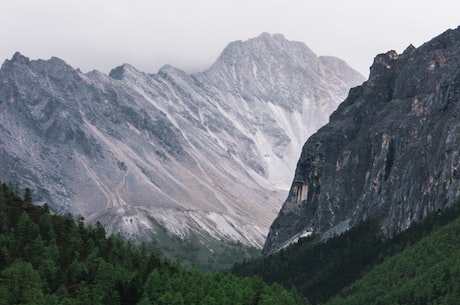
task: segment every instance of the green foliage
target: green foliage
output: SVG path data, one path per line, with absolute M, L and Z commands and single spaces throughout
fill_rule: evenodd
M 186 267 L 156 254 L 149 254 L 145 246 L 137 247 L 117 236 L 107 237 L 101 224 L 85 227 L 83 217 L 50 215 L 48 207 L 34 207 L 28 198 L 20 198 L 17 185 L 0 187 L 0 304 L 45 304 L 49 305 L 106 304 L 122 305 L 139 304 L 252 304 L 307 304 L 306 300 L 295 291 L 286 289 L 296 288 L 315 303 L 344 304 L 459 304 L 460 286 L 460 203 L 445 211 L 433 213 L 401 234 L 390 240 L 381 237 L 378 223 L 374 221 L 365 222 L 340 235 L 325 241 L 316 236 L 305 239 L 275 255 L 238 264 L 230 272 L 202 273 L 191 267 Z M 200 256 L 202 251 L 177 239 L 178 251 L 173 244 L 169 244 L 172 253 L 176 253 L 177 259 L 190 246 L 189 257 Z M 222 242 L 220 255 L 230 262 L 239 253 L 233 248 L 248 251 L 238 244 L 230 246 Z
M 45 298 L 41 286 L 41 281 L 40 276 L 37 270 L 35 270 L 31 264 L 21 261 L 15 261 L 12 265 L 5 269 L 1 273 L 0 298 L 0 305 L 15 304 L 45 304 Z
M 76 218 L 69 214 L 62 216 L 51 215 L 48 209 L 34 206 L 29 202 L 30 198 L 21 199 L 16 191 L 3 184 L 0 188 L 0 284 L 0 304 L 40 304 L 52 305 L 107 304 L 118 305 L 151 304 L 197 304 L 249 304 L 308 304 L 308 302 L 295 291 L 288 291 L 278 285 L 267 286 L 261 279 L 248 277 L 240 278 L 227 272 L 202 273 L 190 267 L 186 267 L 155 254 L 148 254 L 145 247 L 137 247 L 117 236 L 106 237 L 105 231 L 101 225 L 84 227 L 82 217 Z
M 252 261 L 247 261 L 241 264 L 236 264 L 232 270 L 235 274 L 242 276 L 256 275 L 262 277 L 267 283 L 282 283 L 286 288 L 295 287 L 310 299 L 314 303 L 322 302 L 342 289 L 346 283 L 350 283 L 355 280 L 365 271 L 367 266 L 374 263 L 379 253 L 383 251 L 384 247 L 377 222 L 371 221 L 357 225 L 344 234 L 332 238 L 324 242 L 320 242 L 319 236 L 314 236 L 301 240 L 296 244 L 280 251 L 279 253 Z
M 451 222 L 460 216 L 460 203 L 444 211 L 437 211 L 427 216 L 422 222 L 414 224 L 407 230 L 391 239 L 382 238 L 378 222 L 374 221 L 363 222 L 344 233 L 322 242 L 318 236 L 314 236 L 301 240 L 296 244 L 270 256 L 237 264 L 232 268 L 232 272 L 240 276 L 260 276 L 268 283 L 281 283 L 285 288 L 295 287 L 314 304 L 325 302 L 344 288 L 360 278 L 374 266 L 380 263 L 386 258 L 390 257 L 416 243 L 429 234 L 436 228 Z M 404 265 L 408 273 L 413 271 L 417 262 L 410 264 Z
M 187 241 L 175 236 L 173 236 L 168 232 L 152 218 L 150 222 L 156 226 L 156 233 L 152 236 L 152 242 L 147 245 L 149 250 L 160 252 L 167 257 L 173 260 L 177 260 L 184 264 L 205 272 L 213 272 L 219 270 L 229 269 L 233 265 L 238 262 L 255 258 L 260 256 L 261 250 L 254 247 L 248 246 L 238 242 L 233 242 L 222 240 L 217 240 L 204 231 L 187 236 Z
M 392 257 L 387 258 L 384 262 L 376 266 L 362 278 L 345 289 L 328 303 L 332 305 L 337 304 L 345 305 L 350 304 L 356 305 L 363 304 L 415 304 L 460 304 L 460 217 L 451 223 L 438 228 L 435 231 Z

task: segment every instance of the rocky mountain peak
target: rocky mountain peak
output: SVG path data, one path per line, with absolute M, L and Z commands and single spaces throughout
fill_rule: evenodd
M 460 29 L 450 30 L 417 48 L 410 47 L 400 55 L 393 51 L 377 55 L 371 68 L 369 79 L 360 86 L 352 89 L 345 100 L 330 117 L 330 122 L 312 135 L 304 145 L 289 194 L 277 218 L 272 225 L 264 249 L 265 253 L 271 253 L 295 241 L 306 232 L 318 233 L 326 237 L 343 231 L 357 223 L 370 218 L 377 218 L 381 223 L 382 231 L 389 236 L 405 229 L 421 219 L 431 211 L 452 205 L 460 194 L 460 120 Z
M 161 231 L 184 239 L 199 235 L 202 240 L 230 240 L 261 247 L 268 229 L 291 182 L 296 160 L 306 137 L 326 122 L 331 112 L 345 96 L 349 88 L 361 82 L 355 77 L 345 77 L 359 74 L 341 61 L 321 61 L 304 44 L 288 41 L 280 35 L 264 34 L 249 41 L 231 43 L 212 67 L 202 73 L 188 74 L 167 64 L 155 75 L 143 73 L 128 64 L 115 68 L 108 75 L 95 71 L 83 74 L 56 58 L 30 61 L 28 65 L 3 65 L 0 72 L 0 178 L 4 181 L 17 181 L 33 190 L 34 199 L 40 203 L 47 202 L 55 211 L 81 214 L 90 222 L 101 221 L 109 233 L 120 232 L 133 239 L 148 240 Z M 27 62 L 25 58 L 16 55 L 14 60 Z M 342 70 L 344 78 L 337 77 Z
M 133 66 L 129 64 L 126 63 L 122 65 L 115 68 L 110 71 L 109 76 L 114 79 L 119 80 L 125 79 L 128 78 L 134 80 L 142 76 L 143 73 L 138 70 Z
M 28 57 L 26 57 L 19 52 L 15 52 L 15 53 L 12 58 L 11 61 L 12 62 L 24 63 L 28 63 L 30 61 Z
M 408 56 L 412 55 L 415 51 L 416 49 L 416 47 L 411 44 L 404 50 L 403 55 Z
M 157 75 L 165 79 L 173 79 L 177 77 L 187 77 L 188 75 L 186 72 L 173 66 L 168 64 L 169 65 L 165 65 L 158 71 Z
M 277 33 L 271 34 L 267 32 L 262 32 L 258 37 L 250 39 L 253 40 L 258 40 L 275 41 L 273 40 L 283 41 L 283 42 L 287 41 L 284 35 L 280 33 Z
M 6 59 L 3 63 L 0 70 L 0 73 L 10 73 L 14 71 L 15 67 L 23 66 L 27 66 L 30 65 L 30 60 L 19 52 L 15 52 L 15 53 L 11 59 Z
M 220 66 L 224 65 L 230 67 L 251 63 L 251 68 L 262 68 L 264 60 L 268 64 L 267 68 L 276 68 L 275 64 L 284 64 L 287 66 L 295 64 L 305 67 L 317 60 L 317 56 L 303 43 L 290 41 L 285 38 L 282 34 L 274 34 L 264 33 L 259 36 L 245 41 L 238 41 L 230 43 L 223 51 L 214 65 Z M 309 67 L 314 69 L 316 67 Z
M 258 37 L 244 41 L 231 42 L 224 50 L 215 63 L 201 75 L 212 81 L 216 85 L 220 83 L 228 84 L 227 91 L 237 91 L 245 98 L 250 99 L 252 95 L 256 95 L 271 103 L 292 111 L 301 109 L 305 99 L 310 99 L 318 102 L 327 104 L 327 100 L 334 99 L 342 88 L 349 88 L 351 83 L 358 84 L 363 81 L 363 77 L 344 62 L 339 60 L 332 61 L 332 57 L 321 59 L 307 47 L 304 43 L 286 40 L 282 35 L 264 33 Z M 341 89 L 336 92 L 327 92 L 322 78 L 333 79 L 335 84 L 340 84 Z M 308 94 L 296 95 L 297 91 L 308 92 Z M 348 76 L 341 74 L 337 71 L 347 71 Z M 344 78 L 349 83 L 343 83 Z
M 425 52 L 436 51 L 434 50 L 442 49 L 446 50 L 455 46 L 458 46 L 460 42 L 460 26 L 455 29 L 450 29 L 441 34 L 419 47 L 420 51 Z

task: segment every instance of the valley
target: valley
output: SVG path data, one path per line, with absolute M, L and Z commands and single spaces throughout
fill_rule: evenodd
M 202 72 L 189 74 L 167 64 L 155 74 L 143 73 L 127 63 L 115 68 L 108 75 L 97 71 L 83 73 L 55 57 L 48 60 L 31 60 L 18 52 L 0 68 L 0 179 L 5 182 L 18 182 L 22 187 L 31 189 L 34 201 L 39 204 L 47 203 L 54 212 L 60 214 L 68 212 L 83 216 L 89 224 L 102 223 L 109 235 L 119 233 L 137 243 L 154 243 L 166 230 L 168 239 L 202 240 L 197 244 L 212 253 L 215 241 L 225 241 L 259 249 L 263 246 L 269 227 L 286 196 L 301 148 L 307 137 L 327 122 L 330 114 L 345 97 L 351 87 L 362 83 L 363 77 L 338 58 L 317 56 L 305 44 L 286 40 L 282 35 L 262 33 L 259 37 L 230 43 L 211 67 Z
M 18 52 L 0 68 L 0 178 L 3 183 L 0 189 L 0 303 L 81 304 L 357 304 L 457 304 L 459 292 L 460 138 L 460 28 L 446 31 L 417 48 L 411 45 L 401 54 L 391 51 L 376 56 L 367 81 L 351 89 L 342 103 L 335 102 L 359 76 L 340 59 L 316 56 L 303 44 L 286 41 L 283 36 L 264 34 L 248 41 L 231 43 L 211 68 L 196 74 L 187 74 L 168 65 L 152 76 L 125 64 L 106 75 L 96 71 L 84 74 L 57 59 L 31 61 Z M 307 135 L 288 192 L 286 188 L 293 154 Z M 280 198 L 286 199 L 280 210 L 276 208 Z M 263 243 L 263 255 L 255 258 Z

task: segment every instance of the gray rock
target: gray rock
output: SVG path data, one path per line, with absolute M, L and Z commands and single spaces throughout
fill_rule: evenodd
M 431 211 L 451 206 L 459 196 L 460 178 L 460 28 L 446 32 L 416 49 L 411 45 L 401 54 L 391 51 L 376 57 L 370 71 L 369 80 L 362 85 L 351 90 L 347 98 L 330 117 L 330 122 L 312 135 L 304 145 L 289 194 L 278 216 L 272 225 L 264 249 L 265 254 L 275 252 L 288 242 L 292 242 L 292 237 L 304 230 L 322 234 L 331 230 L 338 232 L 346 230 L 342 225 L 347 222 L 351 226 L 370 218 L 379 218 L 384 233 L 390 236 L 407 228 L 413 223 L 419 221 Z
M 165 66 L 156 74 L 145 74 L 126 64 L 116 68 L 108 75 L 95 71 L 84 74 L 56 58 L 32 61 L 18 53 L 4 63 L 0 71 L 0 180 L 5 181 L 19 181 L 21 186 L 31 188 L 36 202 L 47 203 L 57 212 L 71 212 L 82 215 L 90 222 L 101 221 L 110 233 L 120 232 L 136 240 L 148 240 L 155 232 L 158 223 L 172 234 L 185 238 L 192 232 L 203 232 L 217 239 L 233 240 L 260 247 L 287 191 L 302 144 L 310 134 L 326 122 L 329 115 L 350 87 L 364 80 L 341 60 L 317 58 L 304 44 L 288 41 L 279 35 L 264 34 L 255 39 L 230 44 L 211 68 L 201 73 L 189 74 L 170 66 Z

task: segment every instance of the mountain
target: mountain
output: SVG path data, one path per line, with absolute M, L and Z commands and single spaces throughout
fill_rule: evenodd
M 458 257 L 459 249 L 460 201 L 442 211 L 434 211 L 408 229 L 391 238 L 384 238 L 378 223 L 375 219 L 359 223 L 341 234 L 322 240 L 319 234 L 314 234 L 307 238 L 302 238 L 296 243 L 273 254 L 235 264 L 232 269 L 233 273 L 239 276 L 257 276 L 267 283 L 277 283 L 290 288 L 294 287 L 306 297 L 313 304 L 329 304 L 329 300 L 336 299 L 333 304 L 431 304 L 435 300 L 458 295 L 460 273 L 453 272 L 460 264 Z M 453 304 L 456 302 L 445 302 L 445 304 Z M 374 302 L 379 299 L 386 301 Z
M 460 194 L 460 73 L 460 28 L 446 32 L 417 48 L 410 46 L 401 54 L 391 51 L 377 56 L 370 70 L 369 79 L 360 86 L 352 89 L 346 99 L 330 117 L 330 122 L 310 137 L 303 147 L 289 194 L 271 228 L 263 250 L 265 254 L 272 253 L 312 233 L 321 234 L 323 238 L 342 232 L 366 219 L 377 219 L 382 222 L 381 229 L 386 236 L 391 236 L 406 229 L 412 224 L 419 221 L 431 211 L 440 210 L 452 205 Z
M 231 43 L 210 68 L 200 73 L 188 74 L 171 66 L 165 66 L 156 74 L 143 73 L 128 64 L 115 68 L 108 75 L 95 71 L 84 73 L 71 67 L 60 59 L 31 60 L 19 53 L 4 62 L 0 70 L 0 181 L 18 181 L 21 186 L 30 188 L 35 202 L 48 203 L 55 212 L 80 214 L 90 223 L 101 222 L 109 233 L 120 232 L 133 240 L 148 241 L 164 233 L 184 240 L 197 235 L 202 243 L 212 240 L 229 240 L 260 248 L 286 194 L 302 143 L 313 132 L 326 123 L 329 115 L 346 95 L 349 88 L 360 83 L 363 78 L 340 59 L 329 57 L 318 57 L 304 44 L 287 40 L 281 35 L 263 34 L 257 38 Z
M 251 277 L 239 278 L 226 271 L 202 273 L 193 268 L 185 267 L 178 262 L 170 260 L 155 253 L 147 253 L 143 247 L 139 247 L 127 242 L 118 236 L 106 237 L 104 229 L 99 225 L 85 227 L 81 219 L 75 221 L 72 215 L 51 215 L 49 209 L 33 205 L 29 198 L 21 199 L 18 195 L 14 186 L 10 188 L 3 183 L 0 187 L 0 277 L 0 305 L 19 304 L 32 304 L 36 305 L 51 304 L 131 305 L 152 304 L 170 305 L 177 304 L 201 304 L 282 305 L 309 305 L 308 301 L 295 291 L 289 291 L 278 285 L 267 285 L 259 278 Z
M 366 273 L 361 278 L 339 293 L 329 301 L 323 304 L 333 305 L 390 304 L 458 304 L 460 289 L 460 246 L 460 217 L 453 221 L 435 229 L 419 241 L 407 247 L 402 251 L 386 259 L 380 264 L 374 267 Z

